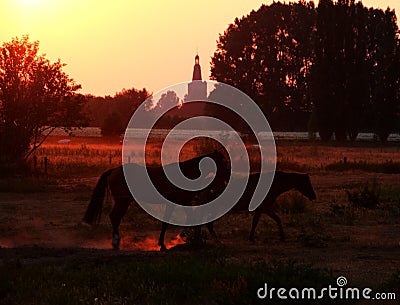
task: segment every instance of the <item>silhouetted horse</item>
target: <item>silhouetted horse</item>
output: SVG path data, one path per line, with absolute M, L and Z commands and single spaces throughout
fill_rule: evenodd
M 195 191 L 182 190 L 169 181 L 165 174 L 164 170 L 168 170 L 168 167 L 177 165 L 176 163 L 167 165 L 163 167 L 146 167 L 149 176 L 156 190 L 166 198 L 179 205 L 190 206 L 193 201 L 197 201 L 197 195 L 205 190 L 213 190 L 210 194 L 218 190 L 222 190 L 230 177 L 230 164 L 227 160 L 222 152 L 216 150 L 212 153 L 191 159 L 178 164 L 182 172 L 187 178 L 192 179 L 200 178 L 201 174 L 199 165 L 201 160 L 206 157 L 213 159 L 217 166 L 217 170 L 215 178 L 212 183 L 203 190 Z M 108 185 L 114 200 L 114 206 L 109 216 L 113 227 L 112 240 L 112 245 L 114 249 L 118 249 L 120 244 L 120 237 L 118 229 L 122 218 L 125 214 L 131 202 L 136 202 L 133 197 L 127 185 L 124 174 L 123 166 L 129 171 L 135 172 L 140 165 L 131 163 L 108 170 L 101 175 L 95 187 L 89 204 L 83 219 L 87 224 L 95 224 L 99 222 L 105 195 L 105 191 Z M 164 239 L 167 224 L 163 222 L 158 244 L 162 250 L 166 250 Z M 202 173 L 206 176 L 211 173 Z M 211 198 L 216 195 L 210 195 Z M 166 213 L 171 212 L 167 210 Z
M 262 213 L 265 213 L 273 219 L 277 223 L 281 240 L 284 241 L 284 234 L 280 218 L 275 212 L 273 204 L 278 196 L 292 189 L 295 189 L 312 201 L 317 198 L 309 178 L 308 174 L 288 173 L 286 172 L 276 171 L 274 177 L 271 187 L 267 195 L 261 204 L 255 209 L 249 238 L 250 241 L 254 241 L 255 230 Z M 232 212 L 239 211 L 248 211 L 249 204 L 259 179 L 259 173 L 250 175 L 246 189 L 240 199 L 231 210 Z M 208 201 L 209 191 L 206 190 L 200 195 L 201 201 Z M 217 240 L 212 223 L 209 223 L 209 230 L 213 237 Z M 233 179 L 232 183 L 240 183 L 239 180 L 244 178 Z

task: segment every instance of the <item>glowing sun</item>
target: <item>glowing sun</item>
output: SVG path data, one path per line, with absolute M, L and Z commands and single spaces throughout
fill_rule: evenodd
M 20 12 L 26 15 L 34 16 L 39 17 L 36 15 L 48 12 L 51 5 L 51 0 L 18 0 L 14 2 L 18 5 L 18 10 L 19 8 Z

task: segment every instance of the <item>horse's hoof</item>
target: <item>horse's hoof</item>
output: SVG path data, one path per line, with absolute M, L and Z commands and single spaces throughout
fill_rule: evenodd
M 165 245 L 161 245 L 160 248 L 160 252 L 164 252 L 167 251 L 167 247 L 166 249 Z

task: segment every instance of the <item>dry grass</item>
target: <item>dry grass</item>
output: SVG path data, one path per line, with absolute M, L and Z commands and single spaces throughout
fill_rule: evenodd
M 234 214 L 225 216 L 215 222 L 215 229 L 224 245 L 219 248 L 209 239 L 212 249 L 223 249 L 224 255 L 218 253 L 218 260 L 251 261 L 295 260 L 325 268 L 331 268 L 335 276 L 344 275 L 355 285 L 378 288 L 398 273 L 399 258 L 400 202 L 400 174 L 386 174 L 358 168 L 349 168 L 344 172 L 327 166 L 342 161 L 347 156 L 347 162 L 362 162 L 366 164 L 384 164 L 391 160 L 394 164 L 400 162 L 399 143 L 388 146 L 373 146 L 377 143 L 350 143 L 342 145 L 329 145 L 319 142 L 278 141 L 277 145 L 278 167 L 285 170 L 308 172 L 318 198 L 312 203 L 296 192 L 287 193 L 279 199 L 276 207 L 281 218 L 287 241 L 280 243 L 276 223 L 265 215 L 261 217 L 256 233 L 256 243 L 251 243 L 247 240 L 251 223 L 251 214 Z M 81 222 L 93 188 L 101 172 L 111 167 L 121 164 L 121 144 L 119 138 L 70 138 L 70 143 L 59 144 L 60 137 L 52 137 L 37 153 L 40 162 L 46 155 L 49 159 L 48 183 L 40 193 L 17 191 L 0 194 L 0 248 L 17 248 L 30 263 L 35 250 L 21 247 L 25 245 L 37 245 L 43 247 L 37 256 L 39 260 L 46 262 L 51 259 L 42 254 L 52 248 L 60 249 L 60 260 L 71 261 L 68 255 L 74 249 L 80 253 L 79 259 L 86 261 L 86 256 L 100 257 L 92 248 L 103 249 L 107 256 L 115 255 L 110 249 L 111 226 L 107 216 L 112 208 L 112 201 L 106 200 L 101 224 L 96 228 L 84 226 Z M 161 224 L 136 206 L 132 206 L 121 223 L 122 245 L 122 254 L 140 250 L 140 256 L 152 262 L 152 253 L 143 250 L 157 248 L 156 242 Z M 380 191 L 380 206 L 372 210 L 350 204 L 347 192 L 362 192 L 373 180 L 378 184 Z M 166 242 L 177 235 L 182 229 L 172 226 L 167 230 Z M 182 157 L 187 159 L 198 147 L 187 147 Z M 174 260 L 178 256 L 171 250 L 170 254 Z M 157 155 L 158 151 L 154 148 L 152 154 Z M 113 160 L 109 164 L 110 154 Z M 38 170 L 43 171 L 39 163 Z
M 329 169 L 329 165 L 344 163 L 350 164 L 371 165 L 377 165 L 378 169 L 380 164 L 384 166 L 389 163 L 400 164 L 400 144 L 393 144 L 385 146 L 367 142 L 346 143 L 342 145 L 330 145 L 320 142 L 309 142 L 281 141 L 277 143 L 277 160 L 282 169 L 293 169 L 303 171 L 312 171 L 314 172 Z
M 400 144 L 386 146 L 365 142 L 349 143 L 341 145 L 328 145 L 321 142 L 277 141 L 277 168 L 281 170 L 304 172 L 321 172 L 332 171 L 357 170 L 373 172 L 388 172 L 398 173 L 400 166 Z M 44 172 L 44 157 L 48 157 L 48 175 L 53 176 L 64 176 L 68 177 L 79 176 L 96 176 L 108 168 L 119 166 L 122 162 L 122 142 L 120 138 L 107 138 L 73 137 L 69 138 L 70 142 L 62 144 L 58 142 L 62 137 L 51 137 L 36 153 L 39 171 Z M 210 144 L 206 142 L 196 143 L 192 142 L 185 146 L 180 155 L 181 160 L 189 159 L 199 151 L 204 152 Z M 149 164 L 158 164 L 158 160 L 161 150 L 161 146 L 153 142 L 146 157 Z M 137 153 L 133 152 L 130 162 L 137 162 L 142 156 L 139 147 Z M 175 153 L 173 145 L 166 148 Z M 255 155 L 251 161 L 258 161 Z M 166 162 L 173 162 L 172 153 L 171 159 Z

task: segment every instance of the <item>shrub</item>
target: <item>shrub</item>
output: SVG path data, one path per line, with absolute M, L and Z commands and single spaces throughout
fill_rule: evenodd
M 330 204 L 331 213 L 339 222 L 350 226 L 354 225 L 354 222 L 356 217 L 355 208 L 351 205 L 345 204 L 339 204 L 335 202 Z
M 351 192 L 346 190 L 349 202 L 356 207 L 360 207 L 364 208 L 373 209 L 378 207 L 380 202 L 380 195 L 381 189 L 375 179 L 371 184 L 367 182 L 362 189 L 356 190 Z
M 297 192 L 295 191 L 291 191 L 287 193 L 282 195 L 281 195 L 277 201 L 275 206 L 277 211 L 280 212 L 287 214 L 299 214 L 304 213 L 307 211 L 308 205 L 308 199 L 303 196 Z

